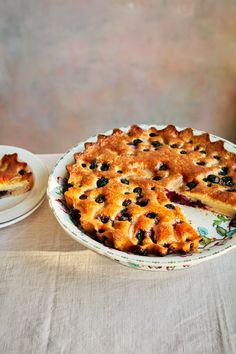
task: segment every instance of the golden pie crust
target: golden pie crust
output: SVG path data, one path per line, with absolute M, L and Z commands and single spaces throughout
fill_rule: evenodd
M 99 135 L 96 143 L 86 143 L 84 152 L 75 153 L 75 163 L 67 166 L 69 175 L 68 188 L 64 195 L 68 207 L 78 211 L 79 222 L 83 230 L 106 245 L 123 251 L 144 254 L 165 255 L 169 253 L 197 251 L 199 242 L 201 238 L 185 217 L 179 206 L 172 204 L 171 200 L 178 201 L 178 195 L 184 197 L 187 202 L 191 201 L 190 205 L 203 206 L 231 217 L 236 216 L 236 155 L 224 149 L 223 141 L 210 142 L 209 134 L 194 135 L 191 127 L 178 132 L 172 124 L 161 130 L 152 127 L 146 130 L 134 124 L 127 133 L 115 128 L 111 136 Z
M 24 193 L 28 191 L 32 188 L 33 184 L 33 176 L 26 162 L 18 161 L 18 156 L 16 152 L 12 154 L 8 154 L 4 155 L 0 161 L 0 198 L 11 195 L 19 195 Z

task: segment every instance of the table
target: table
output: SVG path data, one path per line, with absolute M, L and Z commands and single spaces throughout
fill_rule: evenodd
M 24 220 L 0 231 L 0 353 L 57 353 L 107 353 L 111 354 L 152 353 L 170 354 L 175 353 L 227 354 L 236 352 L 236 249 L 219 257 L 186 270 L 165 272 L 147 272 L 128 268 L 118 264 L 87 249 L 66 235 L 53 216 L 46 200 L 38 210 Z M 50 170 L 60 155 L 39 155 Z

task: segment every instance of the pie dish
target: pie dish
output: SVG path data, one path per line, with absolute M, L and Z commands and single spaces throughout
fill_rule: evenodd
M 12 154 L 6 154 L 1 158 L 0 163 L 0 198 L 12 195 L 19 195 L 29 191 L 33 185 L 33 175 L 27 163 L 22 161 L 18 161 L 18 156 L 17 152 Z
M 185 269 L 189 267 L 222 254 L 235 247 L 236 243 L 236 221 L 227 216 L 213 213 L 205 206 L 196 201 L 191 200 L 185 195 L 180 195 L 171 191 L 172 195 L 167 196 L 172 199 L 168 204 L 173 204 L 178 207 L 175 202 L 176 198 L 179 204 L 188 204 L 186 205 L 181 205 L 181 210 L 186 216 L 186 218 L 201 238 L 197 252 L 191 251 L 187 253 L 169 253 L 164 257 L 153 256 L 151 253 L 146 256 L 125 251 L 118 250 L 110 246 L 109 244 L 105 245 L 94 235 L 88 234 L 78 223 L 78 212 L 69 208 L 66 203 L 64 195 L 65 191 L 72 187 L 68 183 L 68 174 L 66 166 L 75 164 L 75 157 L 78 153 L 83 153 L 91 143 L 96 143 L 100 136 L 89 137 L 86 142 L 82 142 L 68 150 L 58 161 L 49 179 L 48 188 L 47 192 L 50 206 L 56 218 L 64 230 L 73 238 L 94 251 L 110 258 L 124 265 L 138 269 L 150 270 L 152 271 Z M 220 139 L 222 140 L 226 151 L 236 153 L 236 146 L 225 140 L 211 134 L 210 141 L 214 142 Z M 193 130 L 194 136 L 202 135 L 204 132 Z M 144 130 L 152 129 L 147 125 L 139 125 Z M 108 136 L 112 135 L 113 131 L 104 132 L 104 135 Z M 162 129 L 166 126 L 153 126 L 158 130 Z M 130 127 L 119 129 L 127 133 Z M 157 188 L 162 189 L 166 192 L 166 188 L 158 185 Z M 184 129 L 176 127 L 177 132 Z M 190 206 L 198 206 L 202 208 L 194 208 Z M 180 154 L 181 157 L 186 154 Z M 99 157 L 93 156 L 94 159 Z M 81 200 L 85 200 L 83 196 Z M 84 143 L 86 147 L 84 150 Z M 97 169 L 100 170 L 101 166 Z
M 178 131 L 172 124 L 158 131 L 155 127 L 145 130 L 135 124 L 126 133 L 116 128 L 110 136 L 99 135 L 97 142 L 85 144 L 85 151 L 75 154 L 75 163 L 66 166 L 69 174 L 68 189 L 64 195 L 68 207 L 78 212 L 77 219 L 83 230 L 106 245 L 123 251 L 141 254 L 149 254 L 164 255 L 175 252 L 182 252 L 197 251 L 201 237 L 186 219 L 180 207 L 171 203 L 173 201 L 213 210 L 231 217 L 235 216 L 236 204 L 236 191 L 233 187 L 236 180 L 236 155 L 225 150 L 222 141 L 210 142 L 209 133 L 195 136 L 190 128 Z

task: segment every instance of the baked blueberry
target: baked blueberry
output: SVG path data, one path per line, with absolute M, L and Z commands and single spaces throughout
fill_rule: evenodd
M 232 188 L 234 189 L 228 189 L 225 191 L 229 192 L 233 192 L 236 193 L 236 188 Z
M 152 143 L 151 143 L 153 147 L 157 148 L 158 147 L 162 146 L 162 144 L 158 141 L 152 141 Z
M 96 160 L 93 160 L 90 165 L 90 169 L 92 170 L 96 168 L 98 166 Z
M 150 133 L 149 135 L 150 137 L 154 137 L 158 135 L 155 133 Z
M 229 170 L 228 167 L 221 167 L 223 168 L 219 171 L 219 175 L 223 175 L 223 176 L 227 175 Z
M 118 218 L 119 221 L 131 221 L 131 216 L 129 212 L 128 213 L 128 208 L 124 208 L 126 209 L 121 210 L 120 214 Z
M 149 233 L 149 237 L 150 237 L 153 243 L 156 243 L 156 237 L 155 233 L 153 229 L 151 229 Z
M 110 165 L 108 163 L 104 162 L 101 166 L 101 170 L 104 171 L 110 170 L 109 169 Z
M 97 187 L 100 188 L 104 186 L 109 182 L 108 178 L 102 177 L 99 179 L 98 179 L 97 183 Z
M 145 232 L 143 230 L 139 229 L 136 234 L 135 237 L 136 237 L 138 241 L 138 245 L 141 245 L 145 236 Z
M 179 152 L 181 153 L 179 154 L 187 154 L 187 151 L 183 150 Z
M 135 141 L 134 139 L 132 144 L 135 146 L 136 146 L 143 142 L 141 139 L 135 139 Z
M 81 194 L 83 195 L 80 195 L 79 199 L 83 200 L 87 199 L 87 195 L 85 194 Z
M 147 206 L 147 205 L 149 201 L 148 199 L 140 199 L 142 200 L 138 199 L 136 203 L 138 205 L 141 207 L 143 207 Z
M 203 161 L 198 161 L 200 162 L 196 162 L 196 164 L 202 166 L 206 165 L 207 164 Z
M 207 176 L 207 181 L 211 183 L 218 184 L 220 182 L 220 178 L 217 176 L 213 174 L 211 174 Z
M 176 144 L 171 144 L 170 147 L 173 148 L 178 148 L 178 145 Z
M 175 209 L 175 206 L 172 204 L 166 204 L 165 207 L 169 209 Z
M 162 164 L 159 168 L 159 170 L 167 170 L 168 168 L 167 164 Z
M 97 231 L 100 233 L 104 233 L 105 231 L 105 229 L 101 229 Z
M 110 218 L 108 216 L 102 215 L 100 217 L 101 222 L 104 224 L 108 223 L 108 222 Z
M 134 194 L 135 193 L 141 194 L 142 192 L 142 188 L 140 187 L 135 187 L 133 190 Z
M 84 163 L 82 163 L 82 167 L 85 168 L 86 166 L 86 164 Z
M 233 178 L 229 176 L 225 176 L 221 178 L 221 184 L 224 186 L 233 186 L 234 184 L 232 179 Z
M 157 213 L 153 212 L 150 212 L 146 214 L 147 219 L 148 218 L 155 219 L 157 217 Z
M 158 176 L 154 176 L 152 179 L 155 181 L 158 181 L 162 179 L 162 177 L 161 177 L 157 175 Z
M 102 203 L 105 202 L 105 196 L 102 194 L 101 194 L 94 200 L 98 203 Z
M 129 185 L 129 180 L 125 178 L 124 178 L 120 180 L 121 182 L 122 183 L 128 185 Z
M 199 182 L 194 181 L 190 181 L 192 182 L 189 182 L 186 184 L 187 186 L 190 190 L 196 187 L 198 183 Z
M 133 202 L 129 199 L 125 199 L 122 204 L 123 206 L 127 206 L 131 204 Z

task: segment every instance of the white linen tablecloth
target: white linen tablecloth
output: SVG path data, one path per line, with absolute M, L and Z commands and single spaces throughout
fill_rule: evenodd
M 223 354 L 236 353 L 236 250 L 186 270 L 167 272 L 150 272 L 131 269 L 118 264 L 85 248 L 68 236 L 61 228 L 53 216 L 46 200 L 38 210 L 24 220 L 0 231 L 0 353 L 67 353 L 107 353 L 112 354 L 129 353 L 159 353 L 163 354 L 180 353 Z M 50 171 L 59 155 L 39 155 Z

